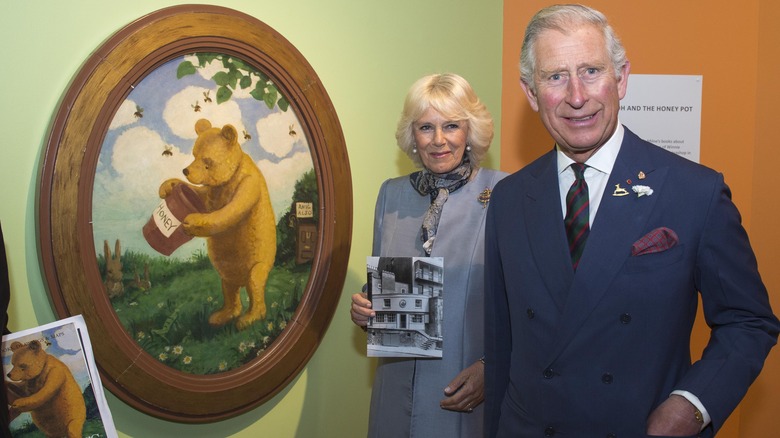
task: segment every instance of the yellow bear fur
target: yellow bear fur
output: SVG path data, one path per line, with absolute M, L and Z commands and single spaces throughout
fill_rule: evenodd
M 214 326 L 221 326 L 235 319 L 237 328 L 243 329 L 266 316 L 265 286 L 276 256 L 276 233 L 275 220 L 265 179 L 251 157 L 240 148 L 236 129 L 229 124 L 220 129 L 212 126 L 208 120 L 200 119 L 195 123 L 195 130 L 198 136 L 193 147 L 194 161 L 182 171 L 190 184 L 178 179 L 169 179 L 162 184 L 159 190 L 160 198 L 166 198 L 176 184 L 186 184 L 196 192 L 205 204 L 207 212 L 188 214 L 182 223 L 184 230 L 191 235 L 206 238 L 209 258 L 222 279 L 223 307 L 209 316 L 209 323 Z M 249 298 L 249 309 L 242 315 L 240 287 L 245 287 Z
M 11 346 L 13 353 L 11 363 L 13 367 L 8 374 L 9 379 L 20 384 L 11 383 L 8 388 L 20 397 L 10 403 L 11 411 L 31 413 L 33 423 L 48 437 L 56 437 L 81 438 L 86 416 L 86 408 L 81 389 L 75 380 L 69 368 L 57 358 L 45 352 L 38 341 L 34 340 L 25 345 L 14 341 Z

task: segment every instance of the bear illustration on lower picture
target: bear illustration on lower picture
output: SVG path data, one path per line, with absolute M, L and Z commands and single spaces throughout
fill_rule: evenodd
M 34 425 L 48 437 L 57 437 L 80 438 L 86 418 L 86 405 L 81 389 L 74 378 L 69 368 L 60 360 L 44 351 L 39 341 L 33 340 L 26 344 L 14 341 L 11 346 L 13 354 L 11 360 L 12 370 L 7 374 L 11 382 L 8 387 L 11 413 L 30 412 Z
M 266 315 L 265 286 L 276 256 L 276 230 L 275 219 L 265 179 L 251 157 L 243 151 L 239 143 L 236 129 L 228 124 L 221 128 L 212 127 L 208 120 L 200 119 L 194 124 L 197 136 L 193 149 L 194 161 L 182 171 L 190 183 L 177 179 L 169 179 L 163 182 L 159 190 L 159 197 L 166 198 L 177 184 L 185 184 L 198 194 L 206 207 L 207 213 L 192 213 L 187 215 L 181 223 L 186 232 L 194 236 L 206 238 L 209 258 L 221 278 L 224 301 L 222 308 L 209 316 L 209 323 L 214 326 L 221 326 L 235 319 L 238 330 L 246 328 Z M 243 309 L 240 292 L 241 287 L 245 287 L 249 298 L 249 308 L 242 314 Z

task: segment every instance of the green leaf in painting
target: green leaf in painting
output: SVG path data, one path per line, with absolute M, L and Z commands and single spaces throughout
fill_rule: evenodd
M 232 91 L 226 86 L 222 86 L 218 88 L 217 93 L 217 103 L 220 104 L 228 100 L 229 100 L 232 95 Z
M 231 68 L 228 73 L 230 82 L 229 81 L 229 86 L 234 89 L 236 89 L 237 84 L 239 81 L 243 76 L 241 72 L 234 68 Z
M 289 106 L 289 103 L 285 97 L 281 97 L 278 101 L 277 103 L 280 109 L 284 112 L 286 112 Z
M 221 87 L 224 87 L 228 85 L 230 79 L 228 73 L 223 71 L 220 71 L 215 74 L 212 78 L 217 85 Z
M 183 77 L 195 73 L 196 69 L 194 65 L 189 61 L 184 61 L 180 63 L 177 69 L 177 79 L 181 79 Z
M 240 85 L 241 89 L 245 89 L 251 86 L 252 80 L 249 74 L 244 76 L 242 76 L 239 82 L 239 87 Z
M 199 61 L 199 67 L 203 67 L 210 63 L 214 60 L 219 58 L 219 55 L 215 53 L 197 53 L 198 63 Z
M 251 72 L 255 71 L 253 70 L 255 69 L 245 63 L 241 60 L 237 58 L 232 58 L 232 64 L 238 69 L 245 70 Z
M 256 83 L 255 87 L 250 93 L 250 95 L 254 98 L 259 101 L 263 101 L 264 99 L 265 91 L 263 83 L 260 82 Z
M 276 89 L 269 86 L 268 94 L 267 92 L 263 97 L 263 101 L 265 102 L 269 109 L 273 109 L 274 106 L 276 102 L 278 93 L 277 93 Z

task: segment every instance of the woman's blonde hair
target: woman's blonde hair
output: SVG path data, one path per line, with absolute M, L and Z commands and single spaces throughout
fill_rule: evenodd
M 471 166 L 476 169 L 488 150 L 494 134 L 492 117 L 486 107 L 480 100 L 469 83 L 461 76 L 451 73 L 426 75 L 415 82 L 408 91 L 401 116 L 397 126 L 396 135 L 397 144 L 410 158 L 419 167 L 424 166 L 418 154 L 414 152 L 415 144 L 413 132 L 413 125 L 430 107 L 446 118 L 455 121 L 465 120 L 468 124 L 469 130 L 467 142 L 471 150 L 466 152 L 470 160 Z

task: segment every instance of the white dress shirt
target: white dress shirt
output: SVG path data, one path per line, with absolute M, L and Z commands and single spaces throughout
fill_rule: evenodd
M 589 225 L 592 226 L 595 217 L 612 170 L 621 146 L 624 134 L 624 127 L 619 123 L 616 131 L 605 144 L 594 153 L 586 162 L 587 166 L 584 173 L 585 180 L 588 186 L 589 198 Z M 562 209 L 564 217 L 566 213 L 566 195 L 575 180 L 574 172 L 570 166 L 575 161 L 563 153 L 560 147 L 556 145 L 557 155 L 558 178 Z

